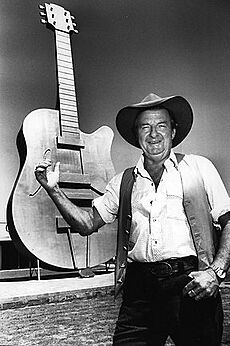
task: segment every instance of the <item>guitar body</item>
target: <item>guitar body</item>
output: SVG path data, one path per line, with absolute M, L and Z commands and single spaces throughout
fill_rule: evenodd
M 110 156 L 110 150 L 114 133 L 108 126 L 103 126 L 92 134 L 85 134 L 81 131 L 81 140 L 85 143 L 81 151 L 75 149 L 57 145 L 57 139 L 60 134 L 59 112 L 55 110 L 41 109 L 30 113 L 25 119 L 17 140 L 20 159 L 20 169 L 8 203 L 7 212 L 7 220 L 10 234 L 16 245 L 23 252 L 34 256 L 43 262 L 56 268 L 71 269 L 90 267 L 103 263 L 115 256 L 116 238 L 116 224 L 103 226 L 99 231 L 88 237 L 83 237 L 76 233 L 72 233 L 69 227 L 62 218 L 56 207 L 44 189 L 39 187 L 34 174 L 34 167 L 44 156 L 48 155 L 54 163 L 60 160 L 60 186 L 71 200 L 76 204 L 86 209 L 91 208 L 92 199 L 102 194 L 108 181 L 114 176 L 114 170 Z

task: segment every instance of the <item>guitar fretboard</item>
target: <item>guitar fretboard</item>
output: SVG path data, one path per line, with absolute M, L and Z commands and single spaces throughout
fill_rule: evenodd
M 76 96 L 73 67 L 72 54 L 71 48 L 70 35 L 67 33 L 55 30 L 56 44 L 57 71 L 58 75 L 58 86 L 60 106 L 60 123 L 61 135 L 71 133 L 76 135 L 80 137 L 79 125 L 77 105 Z

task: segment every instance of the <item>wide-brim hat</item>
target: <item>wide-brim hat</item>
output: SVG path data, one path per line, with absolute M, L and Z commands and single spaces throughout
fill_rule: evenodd
M 175 136 L 172 141 L 172 147 L 174 147 L 181 143 L 188 134 L 192 126 L 193 120 L 193 112 L 191 107 L 187 100 L 181 96 L 177 96 L 161 97 L 155 94 L 150 93 L 139 103 L 124 107 L 118 113 L 116 119 L 116 125 L 119 132 L 124 139 L 130 144 L 140 148 L 139 144 L 135 135 L 134 127 L 136 118 L 138 114 L 142 111 L 149 109 L 153 107 L 159 106 L 165 109 L 169 112 L 171 118 L 175 121 L 176 125 L 176 132 Z

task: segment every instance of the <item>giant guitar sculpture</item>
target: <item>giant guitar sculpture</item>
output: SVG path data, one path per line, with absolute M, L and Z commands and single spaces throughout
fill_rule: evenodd
M 19 249 L 25 253 L 34 256 L 45 264 L 62 269 L 75 269 L 91 267 L 107 261 L 115 255 L 116 239 L 116 225 L 104 225 L 99 232 L 86 237 L 82 237 L 71 229 L 61 216 L 56 207 L 43 188 L 40 187 L 34 176 L 34 166 L 44 158 L 49 158 L 54 162 L 60 161 L 60 186 L 71 200 L 77 205 L 86 209 L 91 208 L 93 198 L 102 194 L 108 181 L 115 174 L 110 154 L 113 137 L 113 132 L 108 126 L 103 126 L 91 134 L 84 133 L 80 130 L 79 124 L 71 47 L 70 33 L 76 32 L 72 17 L 68 11 L 58 5 L 46 3 L 42 8 L 42 22 L 47 23 L 47 27 L 52 28 L 55 35 L 58 84 L 59 111 L 50 109 L 36 109 L 26 116 L 17 138 L 17 143 L 20 159 L 20 168 L 7 207 L 7 221 L 11 237 Z

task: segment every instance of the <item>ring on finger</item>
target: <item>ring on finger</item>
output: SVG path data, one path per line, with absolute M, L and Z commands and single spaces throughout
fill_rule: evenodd
M 194 290 L 192 290 L 194 289 L 190 290 L 190 294 L 191 296 L 195 296 L 196 294 Z

